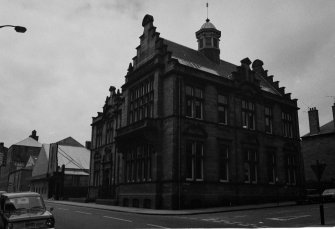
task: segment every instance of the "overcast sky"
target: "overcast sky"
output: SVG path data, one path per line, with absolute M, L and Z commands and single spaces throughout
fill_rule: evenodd
M 136 53 L 136 48 L 139 44 L 139 36 L 143 33 L 142 20 L 146 13 L 154 16 L 154 24 L 162 37 L 197 50 L 195 33 L 206 20 L 206 0 L 101 0 L 97 1 L 81 0 L 0 0 L 0 25 L 10 24 L 26 26 L 27 30 L 24 34 L 17 33 L 11 28 L 0 28 L 0 142 L 4 142 L 7 147 L 24 139 L 35 129 L 41 143 L 52 143 L 71 136 L 83 144 L 91 138 L 91 120 L 101 111 L 110 86 L 121 87 L 129 64 Z M 301 136 L 309 132 L 307 112 L 308 107 L 318 107 L 321 126 L 332 119 L 331 107 L 334 101 L 330 96 L 335 96 L 335 0 L 233 0 L 209 0 L 209 19 L 221 32 L 221 59 L 239 65 L 241 60 L 248 56 L 251 60 L 260 59 L 264 62 L 264 67 L 293 97 L 298 99 Z

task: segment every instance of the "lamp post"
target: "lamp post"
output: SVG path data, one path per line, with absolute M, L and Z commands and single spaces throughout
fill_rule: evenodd
M 320 215 L 321 225 L 323 225 L 325 224 L 324 215 L 323 198 L 322 197 L 322 185 L 321 180 L 324 169 L 325 171 L 326 164 L 324 163 L 320 163 L 319 160 L 316 160 L 316 164 L 311 165 L 311 167 L 315 174 L 317 178 L 319 187 L 319 201 Z
M 25 33 L 27 29 L 26 28 L 21 26 L 7 25 L 3 25 L 1 26 L 0 27 L 0 28 L 7 27 L 13 27 L 14 28 L 16 32 L 21 33 Z

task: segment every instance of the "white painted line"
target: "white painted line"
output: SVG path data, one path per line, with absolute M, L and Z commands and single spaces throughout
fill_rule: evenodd
M 65 210 L 66 211 L 70 209 L 62 208 L 56 208 L 60 210 Z
M 271 218 L 267 218 L 267 219 L 279 221 L 285 221 L 301 218 L 309 217 L 312 215 L 301 215 L 299 216 L 289 216 L 283 217 Z
M 102 217 L 107 218 L 117 220 L 129 222 L 131 222 L 133 221 L 119 218 L 117 218 L 109 216 L 104 216 Z
M 91 215 L 92 213 L 87 212 L 75 211 L 75 212 L 88 215 Z
M 149 226 L 160 228 L 166 228 L 167 229 L 167 228 L 162 226 L 151 224 L 146 224 Z

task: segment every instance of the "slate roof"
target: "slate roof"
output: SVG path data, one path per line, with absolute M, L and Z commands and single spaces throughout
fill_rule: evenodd
M 219 64 L 216 63 L 207 58 L 204 54 L 198 51 L 176 43 L 166 39 L 165 38 L 163 43 L 167 45 L 167 50 L 171 52 L 171 57 L 177 60 L 181 64 L 193 68 L 203 71 L 232 80 L 232 72 L 236 71 L 237 66 L 231 63 L 221 60 Z M 257 76 L 260 80 L 260 86 L 262 90 L 274 94 L 281 96 L 281 94 L 261 75 L 257 74 Z
M 90 151 L 84 147 L 76 147 L 72 146 L 58 145 L 58 152 L 57 156 L 58 160 L 58 165 L 61 166 L 64 164 L 66 169 L 89 169 L 90 159 Z
M 41 146 L 43 145 L 34 139 L 30 137 L 29 137 L 13 145 L 22 146 L 38 147 L 43 147 Z
M 320 127 L 320 132 L 316 133 L 317 134 L 312 134 L 308 133 L 303 136 L 302 137 L 302 138 L 306 137 L 322 135 L 322 134 L 326 134 L 335 133 L 334 120 L 333 120 L 329 122 Z

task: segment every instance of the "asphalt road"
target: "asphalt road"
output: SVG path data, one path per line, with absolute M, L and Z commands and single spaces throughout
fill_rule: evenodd
M 72 206 L 68 205 L 55 204 L 47 203 L 48 208 L 54 207 L 53 213 L 56 220 L 56 228 L 67 229 L 79 228 L 80 229 L 92 228 L 96 229 L 113 228 L 225 228 L 246 227 L 248 228 L 255 227 L 259 228 L 264 227 L 315 227 L 320 226 L 320 222 L 319 205 L 310 205 L 290 206 L 264 209 L 239 211 L 208 214 L 174 216 L 150 215 L 127 213 Z M 324 205 L 326 226 L 335 226 L 335 203 L 328 203 Z

